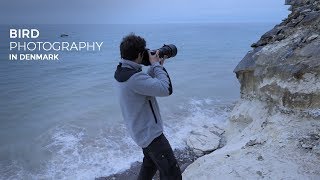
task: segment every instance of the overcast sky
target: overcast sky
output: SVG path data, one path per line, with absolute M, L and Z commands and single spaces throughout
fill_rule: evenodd
M 122 24 L 131 23 L 140 23 L 144 24 L 153 23 L 180 23 L 225 22 L 281 22 L 288 14 L 288 6 L 284 6 L 284 0 L 156 0 L 85 0 L 1 0 L 0 5 L 0 16 L 1 24 L 17 24 L 24 23 L 29 24 L 38 23 L 55 24 L 59 23 L 96 24 L 118 23 Z

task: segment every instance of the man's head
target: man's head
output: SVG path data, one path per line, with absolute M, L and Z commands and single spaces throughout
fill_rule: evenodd
M 137 36 L 133 33 L 131 33 L 123 38 L 121 43 L 120 46 L 120 50 L 121 58 L 128 60 L 134 61 L 140 64 L 142 61 L 143 56 L 143 52 L 145 51 L 146 46 L 146 42 L 142 37 L 138 36 Z

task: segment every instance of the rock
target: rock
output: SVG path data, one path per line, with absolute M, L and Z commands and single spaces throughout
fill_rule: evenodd
M 265 159 L 260 155 L 257 159 L 257 160 L 262 161 Z
M 253 55 L 260 51 L 262 47 L 258 48 L 256 48 L 252 51 L 249 51 L 247 54 L 239 64 L 238 64 L 234 70 L 234 72 L 247 71 L 252 71 L 255 67 L 255 57 Z
M 293 12 L 282 25 L 278 25 L 273 29 L 264 34 L 258 42 L 253 45 L 254 49 L 248 52 L 247 54 L 240 62 L 234 70 L 241 85 L 241 98 L 257 98 L 261 100 L 267 100 L 275 103 L 281 106 L 298 109 L 311 108 L 316 108 L 319 104 L 320 93 L 308 92 L 309 93 L 288 91 L 287 89 L 302 89 L 305 87 L 313 87 L 320 82 L 319 76 L 312 82 L 304 82 L 300 81 L 303 74 L 310 73 L 319 73 L 320 69 L 320 41 L 319 37 L 320 27 L 320 11 L 308 11 L 314 9 L 310 1 L 305 0 L 301 1 L 288 1 L 287 3 L 293 4 Z M 302 16 L 299 10 L 303 10 L 306 16 Z M 277 81 L 270 81 L 270 78 Z M 269 82 L 267 86 L 264 82 Z M 302 2 L 310 2 L 308 3 L 300 3 Z M 305 7 L 300 4 L 305 4 Z
M 318 38 L 319 35 L 318 34 L 315 34 L 311 35 L 311 36 L 307 38 L 306 42 L 310 42 L 315 39 Z
M 188 138 L 187 140 L 187 144 L 190 148 L 194 150 L 194 154 L 195 153 L 200 156 L 206 153 L 211 152 L 215 150 L 219 147 L 220 141 L 221 138 L 207 129 L 202 128 L 204 129 L 199 129 L 191 132 L 191 134 Z
M 247 53 L 234 70 L 236 76 L 239 81 L 241 98 L 233 109 L 228 126 L 223 134 L 227 143 L 221 148 L 199 158 L 188 167 L 183 174 L 184 180 L 233 179 L 320 179 L 320 67 L 320 0 L 286 0 L 286 4 L 290 5 L 291 14 L 284 20 L 262 36 L 257 42 L 252 45 L 253 49 Z M 210 138 L 199 135 L 192 135 L 188 144 L 202 147 Z M 199 152 L 204 152 L 200 148 L 196 147 Z M 208 132 L 201 132 L 208 135 Z M 214 143 L 209 146 L 213 147 Z
M 306 45 L 302 48 L 296 51 L 297 53 L 297 55 L 303 56 L 308 58 L 311 57 L 317 57 L 320 51 L 320 39 L 316 39 L 318 40 L 315 40 L 311 42 L 309 41 L 310 43 Z
M 209 127 L 208 130 L 212 133 L 216 134 L 217 135 L 222 135 L 225 131 L 222 129 L 216 126 L 212 126 L 214 127 Z
M 312 150 L 317 154 L 320 155 L 320 144 L 316 145 L 318 146 L 314 146 Z
M 320 135 L 316 134 L 318 133 L 313 133 L 311 134 L 310 134 L 306 136 L 300 140 L 301 147 L 307 149 L 313 149 L 315 148 L 317 152 L 317 149 L 320 144 Z
M 261 171 L 256 171 L 257 174 L 263 178 L 263 175 Z
M 302 13 L 307 13 L 313 11 L 310 9 L 306 9 L 302 11 L 300 12 Z
M 195 155 L 199 157 L 204 155 L 206 153 L 202 151 L 197 149 L 193 149 L 193 151 L 195 154 Z
M 311 12 L 307 14 L 301 22 L 302 26 L 303 25 L 313 24 L 314 21 L 319 21 L 319 14 L 320 12 Z
M 191 163 L 192 162 L 188 162 L 183 164 L 180 166 L 181 171 L 183 172 Z
M 264 141 L 260 141 L 256 139 L 252 140 L 250 140 L 250 141 L 246 143 L 245 147 L 253 146 L 258 145 L 262 145 L 266 142 Z
M 285 0 L 285 5 L 301 5 L 306 2 L 304 1 L 306 0 Z
M 302 15 L 298 16 L 297 18 L 293 19 L 292 20 L 287 26 L 291 27 L 295 27 L 297 25 L 302 21 L 304 20 L 305 16 L 300 16 Z
M 261 38 L 272 38 L 279 34 L 281 31 L 282 30 L 281 27 L 278 26 L 274 28 L 263 35 L 262 36 Z

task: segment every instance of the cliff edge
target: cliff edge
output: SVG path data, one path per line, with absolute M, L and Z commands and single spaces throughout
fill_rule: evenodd
M 198 159 L 187 168 L 183 174 L 183 179 L 260 179 L 264 178 L 271 179 L 320 179 L 320 47 L 320 0 L 286 0 L 286 5 L 291 5 L 290 9 L 291 13 L 283 22 L 264 34 L 258 42 L 252 44 L 253 50 L 248 52 L 237 66 L 234 71 L 241 85 L 241 98 L 231 113 L 230 120 L 226 133 L 227 143 L 224 147 Z

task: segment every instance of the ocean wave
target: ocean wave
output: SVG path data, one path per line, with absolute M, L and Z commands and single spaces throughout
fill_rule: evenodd
M 127 134 L 124 126 L 122 123 L 113 127 L 97 127 L 97 132 L 93 137 L 86 128 L 68 124 L 59 125 L 40 136 L 36 141 L 41 145 L 43 151 L 47 153 L 49 158 L 43 165 L 40 170 L 34 172 L 30 172 L 13 163 L 15 169 L 5 168 L 12 173 L 0 173 L 6 175 L 6 179 L 92 179 L 96 177 L 101 177 L 106 176 L 128 169 L 132 162 L 141 161 L 143 157 L 142 151 Z M 223 101 L 208 99 L 192 99 L 186 103 L 178 105 L 177 110 L 167 113 L 163 116 L 165 129 L 165 133 L 171 144 L 174 149 L 182 149 L 186 147 L 186 140 L 192 130 L 205 126 L 216 125 L 223 128 L 226 125 L 229 113 L 233 107 L 233 103 L 224 103 Z

